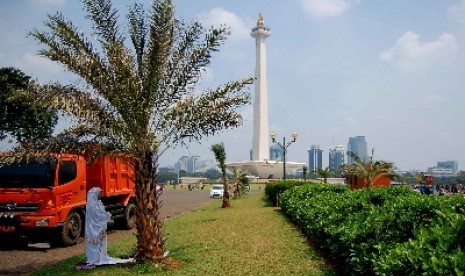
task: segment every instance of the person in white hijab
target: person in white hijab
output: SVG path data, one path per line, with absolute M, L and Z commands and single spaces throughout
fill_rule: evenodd
M 105 208 L 101 200 L 102 192 L 101 188 L 97 187 L 93 187 L 87 192 L 86 214 L 85 231 L 86 249 L 87 265 L 95 266 L 131 262 L 133 259 L 121 259 L 109 257 L 107 253 L 107 223 L 111 218 L 111 214 L 105 210 Z

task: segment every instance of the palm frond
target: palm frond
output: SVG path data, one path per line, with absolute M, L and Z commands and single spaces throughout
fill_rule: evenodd
M 60 12 L 55 15 L 48 15 L 48 19 L 44 24 L 51 32 L 41 31 L 37 29 L 32 30 L 29 34 L 48 47 L 48 49 L 43 49 L 38 53 L 53 61 L 57 61 L 71 71 L 75 73 L 85 80 L 89 84 L 106 96 L 108 89 L 111 90 L 111 75 L 104 61 L 94 49 L 91 42 L 69 21 L 68 22 Z M 111 101 L 111 97 L 106 97 Z
M 137 62 L 139 78 L 142 79 L 143 77 L 143 62 L 144 52 L 147 40 L 148 28 L 145 23 L 146 22 L 146 18 L 143 7 L 142 5 L 136 3 L 129 11 L 128 17 L 129 21 L 129 31 L 130 37 L 136 53 L 136 62 Z
M 150 107 L 155 95 L 160 92 L 159 86 L 162 82 L 164 73 L 163 72 L 170 53 L 170 50 L 173 44 L 176 22 L 174 15 L 174 7 L 171 1 L 153 1 L 149 31 L 149 39 L 144 60 L 144 72 L 147 72 L 143 79 L 144 92 L 141 96 L 149 100 Z
M 118 31 L 117 10 L 113 8 L 110 0 L 82 0 L 87 11 L 89 15 L 86 17 L 93 21 L 95 30 L 99 40 L 102 45 L 105 49 L 107 45 L 115 43 L 119 41 L 121 42 L 123 38 L 121 34 Z
M 216 90 L 203 93 L 199 96 L 186 98 L 182 101 L 178 102 L 176 107 L 169 110 L 158 126 L 158 131 L 161 133 L 165 132 L 172 128 L 178 128 L 183 125 L 184 134 L 192 136 L 192 139 L 199 140 L 204 136 L 212 135 L 216 134 L 219 130 L 236 127 L 242 124 L 243 120 L 242 114 L 234 111 L 237 107 L 250 103 L 251 97 L 245 90 L 247 84 L 253 79 L 249 78 L 241 81 L 227 83 L 226 85 L 218 87 Z

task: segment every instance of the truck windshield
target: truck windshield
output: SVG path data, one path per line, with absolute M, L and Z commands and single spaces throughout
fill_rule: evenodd
M 45 161 L 47 162 L 18 163 L 4 164 L 0 164 L 0 188 L 45 188 L 54 185 L 54 177 L 55 179 L 54 166 L 55 162 Z

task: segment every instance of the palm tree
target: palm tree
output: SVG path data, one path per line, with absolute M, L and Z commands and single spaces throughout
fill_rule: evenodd
M 220 130 L 241 126 L 243 119 L 237 108 L 250 103 L 250 95 L 245 89 L 251 78 L 231 82 L 207 91 L 196 91 L 198 81 L 211 61 L 213 53 L 217 52 L 229 34 L 229 29 L 223 26 L 206 30 L 197 22 L 187 23 L 175 18 L 175 9 L 171 0 L 154 0 L 147 15 L 142 5 L 136 4 L 129 9 L 128 20 L 128 35 L 124 35 L 118 19 L 118 12 L 112 5 L 111 0 L 82 0 L 87 16 L 93 22 L 93 32 L 87 35 L 60 13 L 48 15 L 44 30 L 34 29 L 29 34 L 45 47 L 39 54 L 63 65 L 67 70 L 77 75 L 81 82 L 66 85 L 58 83 L 48 85 L 40 94 L 42 102 L 51 102 L 59 109 L 75 118 L 76 123 L 61 134 L 76 137 L 75 141 L 107 144 L 93 155 L 111 152 L 125 152 L 134 159 L 137 208 L 137 245 L 135 257 L 155 261 L 165 258 L 165 241 L 159 216 L 160 201 L 156 192 L 158 158 L 168 149 L 184 141 L 182 137 L 188 137 L 192 141 L 200 141 L 203 137 L 215 134 Z M 48 141 L 40 146 L 43 151 L 53 151 L 54 141 Z M 67 150 L 81 150 L 80 144 L 67 145 Z
M 325 183 L 327 183 L 327 178 L 329 178 L 331 173 L 331 169 L 330 171 L 329 167 L 324 168 L 326 169 L 318 169 L 318 173 L 322 178 L 323 176 L 324 182 Z
M 213 151 L 216 161 L 217 161 L 221 171 L 223 180 L 223 191 L 222 208 L 229 208 L 230 206 L 229 190 L 228 183 L 228 179 L 226 173 L 226 155 L 223 142 L 220 144 L 216 144 L 212 145 L 211 150 Z
M 348 155 L 354 158 L 355 162 L 351 164 L 347 164 L 344 168 L 346 175 L 354 175 L 361 179 L 365 182 L 367 188 L 372 187 L 374 183 L 378 180 L 383 177 L 392 177 L 393 173 L 394 167 L 393 163 L 380 160 L 376 161 L 373 160 L 374 150 L 372 148 L 372 153 L 370 157 L 368 163 L 363 162 L 360 157 L 356 154 L 352 152 L 347 152 Z
M 237 168 L 234 168 L 233 174 L 234 178 L 234 185 L 236 193 L 235 197 L 240 197 L 244 195 L 245 191 L 245 186 L 248 182 L 248 177 L 247 179 L 248 174 L 247 171 L 243 171 Z

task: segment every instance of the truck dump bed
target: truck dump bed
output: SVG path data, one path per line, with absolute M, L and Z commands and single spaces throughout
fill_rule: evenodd
M 96 159 L 94 162 L 88 164 L 86 169 L 87 177 L 87 191 L 94 187 L 100 187 L 102 190 L 102 197 L 109 197 L 121 195 L 127 195 L 129 194 L 133 196 L 135 194 L 133 181 L 135 177 L 133 169 L 128 163 L 131 160 L 124 158 L 120 158 L 107 156 Z

